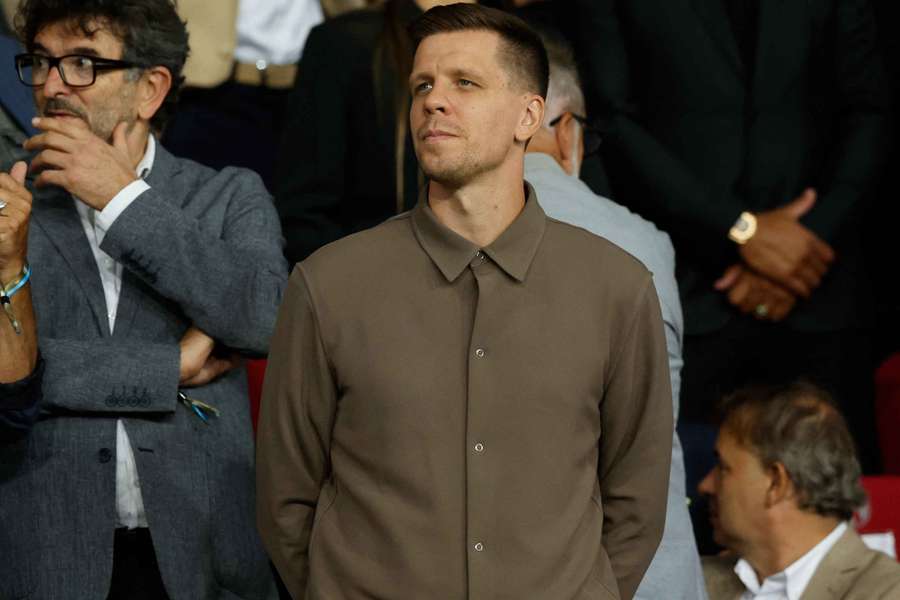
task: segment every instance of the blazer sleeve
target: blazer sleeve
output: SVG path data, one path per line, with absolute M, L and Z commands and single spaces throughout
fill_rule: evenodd
M 219 201 L 228 205 L 222 232 L 210 231 L 199 221 L 178 208 L 178 202 L 152 187 L 120 214 L 108 230 L 101 245 L 103 250 L 163 296 L 177 303 L 192 323 L 226 347 L 252 355 L 264 355 L 267 351 L 277 311 L 287 279 L 287 268 L 281 249 L 281 234 L 277 214 L 259 177 L 242 170 L 229 169 L 220 173 L 222 188 Z
M 660 441 L 672 439 L 673 415 L 665 335 L 656 292 L 649 275 L 640 293 L 623 340 L 614 351 L 615 360 L 601 407 L 601 419 L 605 429 L 600 441 L 598 470 L 604 519 L 602 541 L 618 584 L 620 597 L 624 600 L 632 598 L 659 545 L 664 528 L 672 446 Z
M 338 394 L 323 342 L 321 329 L 303 270 L 300 264 L 293 272 L 279 315 L 264 385 L 258 429 L 257 462 L 257 524 L 265 547 L 293 598 L 305 598 L 308 578 L 310 537 L 321 489 L 330 474 L 329 448 L 336 411 Z
M 111 337 L 87 340 L 40 337 L 39 342 L 46 364 L 42 387 L 43 395 L 42 408 L 52 411 L 91 413 L 149 413 L 172 412 L 176 408 L 180 368 L 180 352 L 178 344 L 149 343 L 143 340 L 115 338 Z
M 581 15 L 573 27 L 581 55 L 589 99 L 593 110 L 603 117 L 606 131 L 604 140 L 605 152 L 613 165 L 627 165 L 628 176 L 641 183 L 642 191 L 641 204 L 647 208 L 648 217 L 667 228 L 672 224 L 677 224 L 676 232 L 691 239 L 691 244 L 707 255 L 733 250 L 733 245 L 727 238 L 728 231 L 743 209 L 740 200 L 728 189 L 714 187 L 695 176 L 681 160 L 667 149 L 642 126 L 639 112 L 631 96 L 631 78 L 638 75 L 629 70 L 629 60 L 619 15 L 618 0 L 571 0 L 574 11 Z
M 44 368 L 44 362 L 39 355 L 35 369 L 31 374 L 19 381 L 7 383 L 0 383 L 0 444 L 20 438 L 28 431 L 33 423 L 37 420 L 42 393 L 41 387 Z
M 869 0 L 837 0 L 830 27 L 838 121 L 836 129 L 840 135 L 833 145 L 826 179 L 822 183 L 822 193 L 815 208 L 804 217 L 803 222 L 826 241 L 833 241 L 851 220 L 852 213 L 858 210 L 861 199 L 869 193 L 877 182 L 886 161 L 890 144 L 890 93 L 885 69 L 877 44 L 877 35 L 874 15 Z
M 286 240 L 285 254 L 292 265 L 302 260 L 318 248 L 347 234 L 340 222 L 341 205 L 345 194 L 345 165 L 347 158 L 347 103 L 350 93 L 346 79 L 350 65 L 342 64 L 344 52 L 342 40 L 337 38 L 326 24 L 311 29 L 299 64 L 297 81 L 288 99 L 284 133 L 278 160 L 275 198 Z

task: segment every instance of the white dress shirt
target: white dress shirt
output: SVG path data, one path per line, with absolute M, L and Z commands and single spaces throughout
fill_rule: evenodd
M 102 211 L 97 211 L 75 198 L 74 202 L 98 267 L 106 304 L 110 335 L 113 331 L 121 287 L 123 267 L 99 248 L 107 231 L 118 217 L 138 196 L 149 188 L 143 179 L 152 167 L 155 155 L 155 139 L 150 135 L 145 153 L 136 170 L 139 179 L 122 189 L 107 205 Z M 116 492 L 117 526 L 132 529 L 138 527 L 147 527 L 147 524 L 134 455 L 123 421 L 119 419 L 117 423 L 116 462 Z
M 324 19 L 319 0 L 240 0 L 237 24 L 237 44 L 234 57 L 240 62 L 255 63 L 262 69 L 268 64 L 294 64 L 299 60 L 309 31 Z
M 751 565 L 743 559 L 738 560 L 734 570 L 747 589 L 742 596 L 742 600 L 799 600 L 822 560 L 848 528 L 846 523 L 841 523 L 827 536 L 808 552 L 781 572 L 767 578 L 760 584 L 755 571 Z

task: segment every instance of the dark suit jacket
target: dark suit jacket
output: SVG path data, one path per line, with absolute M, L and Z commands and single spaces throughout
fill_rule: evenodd
M 848 529 L 821 561 L 800 600 L 894 600 L 900 596 L 900 567 L 895 560 L 885 554 L 869 549 L 854 530 Z M 705 557 L 702 562 L 710 600 L 739 600 L 746 588 L 734 572 L 735 558 Z
M 670 232 L 679 254 L 679 277 L 685 308 L 687 333 L 701 333 L 718 329 L 737 313 L 711 285 L 727 265 L 739 258 L 726 233 L 742 210 L 763 211 L 788 203 L 810 185 L 819 191 L 819 201 L 802 222 L 835 247 L 839 258 L 811 300 L 800 304 L 788 321 L 791 327 L 810 330 L 831 330 L 863 324 L 868 312 L 857 227 L 864 197 L 875 181 L 886 152 L 889 99 L 882 65 L 876 50 L 875 26 L 868 0 L 760 0 L 756 71 L 750 74 L 743 65 L 722 0 L 571 0 L 581 14 L 581 56 L 585 62 L 592 109 L 608 118 L 604 154 L 617 197 Z
M 100 248 L 125 266 L 114 331 L 110 336 L 103 290 L 96 263 L 71 196 L 57 188 L 41 190 L 34 199 L 28 256 L 33 269 L 32 288 L 44 364 L 42 415 L 27 437 L 0 449 L 0 598 L 106 598 L 113 564 L 113 532 L 116 526 L 116 420 L 122 418 L 133 446 L 145 509 L 163 581 L 171 600 L 271 598 L 275 591 L 268 562 L 254 528 L 254 456 L 245 371 L 237 369 L 189 394 L 219 408 L 222 414 L 205 425 L 176 400 L 179 376 L 179 341 L 190 324 L 196 325 L 228 348 L 255 353 L 266 352 L 286 277 L 276 213 L 259 177 L 245 170 L 229 169 L 219 172 L 174 157 L 158 144 L 153 168 L 147 180 L 151 188 L 136 199 L 108 229 Z
M 275 188 L 276 203 L 281 217 L 286 241 L 286 255 L 291 263 L 299 261 L 321 246 L 351 233 L 365 229 L 415 205 L 418 192 L 418 168 L 409 135 L 404 146 L 403 199 L 398 203 L 396 186 L 395 133 L 396 126 L 394 84 L 397 76 L 380 61 L 374 56 L 385 21 L 382 9 L 366 9 L 348 13 L 320 24 L 311 31 L 300 62 L 297 81 L 286 107 L 286 124 Z M 404 0 L 400 12 L 401 18 L 410 21 L 421 12 L 411 0 Z M 376 88 L 376 73 L 380 82 Z

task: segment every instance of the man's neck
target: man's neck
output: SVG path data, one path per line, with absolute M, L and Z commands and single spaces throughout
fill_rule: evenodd
M 457 189 L 452 189 L 433 181 L 429 183 L 428 192 L 429 205 L 439 221 L 456 233 L 482 248 L 488 246 L 503 233 L 522 211 L 525 201 L 524 180 L 520 172 L 518 178 L 496 179 L 471 183 Z
M 743 557 L 754 569 L 760 582 L 769 577 L 783 571 L 810 551 L 830 534 L 841 523 L 837 518 L 820 516 L 803 512 L 801 516 L 792 518 L 789 523 L 776 524 L 770 529 L 771 535 L 758 546 L 747 552 Z

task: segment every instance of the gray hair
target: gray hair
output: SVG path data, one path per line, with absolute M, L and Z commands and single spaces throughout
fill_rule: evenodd
M 585 117 L 586 106 L 573 50 L 569 43 L 557 34 L 544 31 L 539 31 L 541 38 L 547 51 L 550 70 L 549 85 L 545 115 L 545 127 L 555 117 L 565 112 L 569 112 L 580 115 Z
M 757 456 L 765 469 L 781 462 L 796 489 L 799 508 L 819 514 L 847 520 L 867 499 L 860 483 L 861 471 L 854 443 L 844 419 L 828 393 L 808 382 L 797 382 L 785 386 L 745 388 L 730 395 L 723 402 L 722 429 L 734 435 L 740 444 Z

